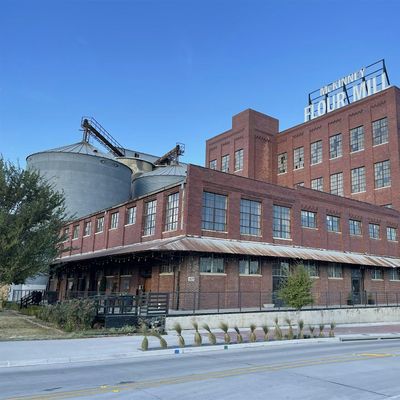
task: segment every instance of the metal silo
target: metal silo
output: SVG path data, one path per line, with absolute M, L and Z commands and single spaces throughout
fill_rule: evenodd
M 85 140 L 78 143 L 46 151 L 35 153 L 27 157 L 27 164 L 28 168 L 36 169 L 46 179 L 55 186 L 55 189 L 63 192 L 66 198 L 67 212 L 76 217 L 84 216 L 126 201 L 130 199 L 131 181 L 131 168 L 118 161 L 111 155 L 102 153 Z
M 144 173 L 134 179 L 132 183 L 132 193 L 133 197 L 139 197 L 158 190 L 171 185 L 184 181 L 186 177 L 186 165 L 177 164 L 177 165 L 162 166 L 156 167 L 155 171 Z

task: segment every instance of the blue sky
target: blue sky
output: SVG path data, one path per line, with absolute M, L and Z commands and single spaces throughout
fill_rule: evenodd
M 33 1 L 1 0 L 0 5 L 0 153 L 7 159 L 25 165 L 25 157 L 31 153 L 76 142 L 81 139 L 80 120 L 83 115 L 93 116 L 124 146 L 141 151 L 161 155 L 178 142 L 186 143 L 185 161 L 203 165 L 205 139 L 231 128 L 231 116 L 249 107 L 278 118 L 281 130 L 301 123 L 309 92 L 382 58 L 386 59 L 391 84 L 400 85 L 400 1 L 236 1 L 232 0 L 84 1 Z

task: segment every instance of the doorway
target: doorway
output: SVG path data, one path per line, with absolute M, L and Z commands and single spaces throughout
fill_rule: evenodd
M 362 296 L 364 291 L 363 272 L 360 268 L 356 269 L 352 269 L 351 274 L 351 295 L 353 304 L 361 304 L 362 302 Z

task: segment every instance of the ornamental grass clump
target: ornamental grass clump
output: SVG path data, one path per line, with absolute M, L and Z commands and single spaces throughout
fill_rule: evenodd
M 208 324 L 204 323 L 202 326 L 202 328 L 206 330 L 208 332 L 207 337 L 208 335 L 208 339 L 210 343 L 210 344 L 215 345 L 216 343 L 216 337 L 214 333 L 211 330 Z
M 311 325 L 309 325 L 310 337 L 310 338 L 314 338 L 316 337 L 314 333 L 315 329 L 315 327 Z
M 236 326 L 235 325 L 234 330 L 235 330 L 237 335 L 236 338 L 237 343 L 243 343 L 243 338 L 238 327 Z
M 202 339 L 201 334 L 200 334 L 198 329 L 199 329 L 198 323 L 195 320 L 194 322 L 193 320 L 192 325 L 195 330 L 194 339 L 194 344 L 197 346 L 201 346 L 202 342 Z
M 185 341 L 182 335 L 182 328 L 180 324 L 178 322 L 174 324 L 173 329 L 177 332 L 179 348 L 180 347 L 182 348 L 185 347 Z
M 143 335 L 144 336 L 142 341 L 141 346 L 142 351 L 147 351 L 149 346 L 148 337 L 147 338 L 149 331 L 148 333 L 148 328 L 146 324 L 142 324 L 141 327 L 141 332 Z
M 287 339 L 292 340 L 294 338 L 294 334 L 292 324 L 290 319 L 288 318 L 286 318 L 285 321 L 288 326 L 288 328 Z
M 336 324 L 335 322 L 331 322 L 330 324 L 329 337 L 333 337 L 335 336 L 334 332 L 335 326 L 336 328 Z
M 281 327 L 280 329 L 278 318 L 276 317 L 274 321 L 275 323 L 275 331 L 274 335 L 276 340 L 282 340 L 283 335 L 282 332 Z
M 325 337 L 324 333 L 323 332 L 325 326 L 323 325 L 325 324 L 319 324 L 319 335 L 317 336 L 321 337 Z
M 250 324 L 250 334 L 249 338 L 250 342 L 252 342 L 253 343 L 257 341 L 256 332 L 255 334 L 256 326 L 255 324 Z
M 220 328 L 224 333 L 224 340 L 225 344 L 230 344 L 231 340 L 231 338 L 228 332 L 228 330 L 229 328 L 227 323 L 223 322 L 220 323 Z
M 167 349 L 168 345 L 166 341 L 157 330 L 152 330 L 151 332 L 154 337 L 158 338 L 160 343 L 160 347 L 163 349 Z
M 299 339 L 304 339 L 304 322 L 303 320 L 299 320 L 298 323 L 298 333 L 297 335 Z
M 262 324 L 262 328 L 264 333 L 264 341 L 268 341 L 269 339 L 269 328 L 265 323 L 263 326 Z

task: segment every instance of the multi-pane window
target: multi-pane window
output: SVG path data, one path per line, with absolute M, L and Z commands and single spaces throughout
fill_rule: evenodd
M 111 214 L 111 216 L 110 229 L 116 229 L 118 226 L 119 216 L 119 212 L 115 212 Z
M 63 234 L 63 238 L 62 236 L 63 241 L 68 241 L 69 239 L 69 227 L 65 228 L 64 227 Z
M 351 170 L 351 192 L 353 193 L 364 192 L 366 189 L 365 171 L 365 167 L 358 167 L 360 168 L 355 168 Z
M 247 258 L 243 259 L 239 259 L 239 273 L 243 275 L 259 275 L 260 273 L 260 266 L 259 259 L 251 258 Z
M 217 168 L 217 161 L 215 158 L 213 161 L 212 159 L 209 163 L 209 168 L 212 169 L 216 170 Z
M 226 223 L 227 201 L 227 196 L 208 192 L 203 192 L 202 220 L 202 229 L 208 230 L 221 231 L 226 231 Z
M 341 171 L 340 173 L 332 174 L 330 177 L 330 193 L 333 194 L 340 196 L 344 196 L 343 185 L 343 174 Z
M 224 273 L 224 259 L 219 257 L 219 258 L 212 256 L 208 257 L 200 257 L 200 272 L 203 273 Z
M 102 232 L 104 227 L 104 216 L 100 217 L 99 216 L 96 220 L 96 233 Z
M 374 280 L 382 280 L 383 278 L 383 272 L 382 268 L 373 268 L 370 270 L 371 274 L 371 279 Z
M 343 269 L 341 264 L 337 263 L 331 263 L 328 267 L 328 278 L 342 278 L 343 276 Z
M 75 225 L 74 227 L 73 225 L 73 232 L 72 239 L 77 239 L 79 236 L 79 225 Z
M 291 235 L 291 209 L 287 207 L 275 205 L 273 207 L 273 237 L 277 238 L 290 239 Z
M 397 241 L 397 228 L 391 227 L 387 227 L 386 232 L 387 230 L 387 240 L 392 241 Z
M 340 219 L 338 216 L 328 215 L 326 217 L 327 226 L 327 230 L 331 232 L 340 232 Z
M 310 149 L 311 151 L 311 165 L 321 163 L 322 161 L 322 141 L 321 140 L 311 143 Z
M 357 220 L 350 219 L 349 222 L 349 231 L 350 235 L 362 236 L 362 226 L 361 221 Z
M 143 233 L 145 236 L 150 235 L 155 235 L 156 218 L 157 204 L 157 200 L 153 200 L 146 203 L 145 202 L 144 213 L 144 228 Z
M 221 171 L 224 172 L 229 172 L 229 162 L 230 158 L 229 154 L 222 156 L 221 161 Z
M 369 237 L 372 239 L 379 239 L 380 235 L 380 226 L 377 224 L 369 223 Z
M 286 173 L 287 171 L 287 152 L 278 155 L 278 173 Z
M 170 274 L 174 272 L 174 265 L 172 263 L 169 263 L 161 265 L 160 270 L 160 274 Z
M 378 188 L 387 187 L 391 185 L 391 179 L 390 160 L 386 160 L 386 161 L 379 162 L 374 164 L 375 187 L 376 188 Z
M 84 236 L 89 236 L 91 235 L 92 227 L 92 222 L 90 221 L 85 221 L 84 228 Z
M 179 192 L 172 194 L 167 197 L 166 212 L 166 214 L 165 219 L 166 217 L 165 226 L 165 230 L 168 231 L 176 230 L 178 226 L 179 204 Z
M 317 190 L 319 191 L 323 191 L 323 177 L 319 177 L 311 180 L 311 189 Z
M 308 273 L 310 277 L 319 277 L 319 268 L 315 261 L 308 260 L 304 260 L 303 263 L 305 269 Z
M 300 169 L 304 167 L 304 147 L 301 147 L 294 149 L 294 169 Z
M 240 208 L 240 233 L 243 235 L 255 235 L 259 236 L 261 233 L 261 202 L 251 200 L 241 199 Z
M 386 116 L 385 118 L 375 121 L 372 124 L 373 136 L 373 145 L 377 145 L 385 143 L 389 142 L 388 141 L 388 122 Z
M 389 271 L 389 279 L 392 280 L 400 280 L 400 270 L 397 268 L 391 268 Z
M 342 134 L 338 134 L 334 135 L 329 138 L 330 158 L 331 159 L 336 158 L 342 156 Z
M 243 149 L 240 149 L 235 151 L 235 171 L 239 171 L 243 169 Z
M 305 210 L 301 210 L 301 225 L 302 227 L 311 228 L 315 228 L 317 227 L 317 223 L 316 216 L 317 216 L 316 212 L 309 211 Z
M 364 149 L 364 126 L 360 126 L 350 130 L 350 152 L 354 152 L 359 151 Z
M 126 213 L 126 224 L 128 225 L 137 223 L 136 222 L 136 207 L 129 207 L 131 208 L 127 208 Z

